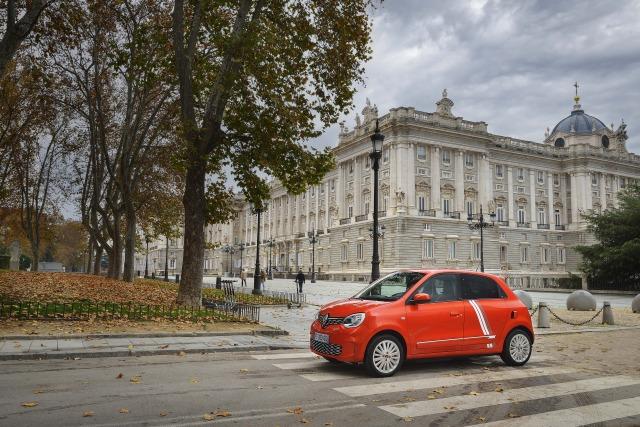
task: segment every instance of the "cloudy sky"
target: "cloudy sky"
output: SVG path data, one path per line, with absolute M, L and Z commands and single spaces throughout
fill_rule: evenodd
M 584 110 L 609 125 L 613 122 L 617 127 L 623 117 L 628 126 L 628 149 L 640 154 L 640 1 L 612 0 L 577 1 L 551 0 L 530 1 L 468 0 L 386 0 L 373 16 L 373 57 L 366 67 L 366 86 L 359 88 L 355 101 L 357 112 L 362 109 L 367 97 L 377 104 L 381 115 L 396 106 L 412 106 L 421 111 L 433 111 L 445 87 L 454 103 L 453 113 L 469 120 L 487 122 L 491 133 L 542 142 L 546 126 L 551 128 L 572 110 L 574 91 L 573 83 L 577 80 Z M 338 129 L 335 125 L 318 140 L 317 146 L 336 145 Z M 349 129 L 354 126 L 355 111 L 344 119 Z

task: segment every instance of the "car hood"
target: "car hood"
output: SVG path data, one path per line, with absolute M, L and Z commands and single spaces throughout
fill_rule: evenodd
M 340 300 L 321 306 L 320 313 L 323 314 L 329 313 L 330 317 L 345 317 L 358 312 L 367 312 L 371 309 L 389 303 L 388 301 L 361 300 L 362 299 L 346 299 Z

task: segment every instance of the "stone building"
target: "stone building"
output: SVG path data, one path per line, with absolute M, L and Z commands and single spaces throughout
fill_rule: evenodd
M 485 122 L 468 121 L 453 114 L 454 103 L 444 90 L 434 112 L 421 112 L 412 107 L 398 107 L 379 117 L 380 128 L 385 137 L 379 175 L 379 217 L 385 233 L 380 242 L 381 270 L 383 274 L 400 268 L 434 268 L 479 269 L 480 235 L 467 226 L 467 215 L 493 212 L 496 216 L 495 226 L 484 230 L 485 270 L 506 276 L 513 286 L 544 286 L 578 271 L 579 257 L 572 247 L 594 241 L 580 213 L 592 210 L 600 211 L 617 205 L 616 194 L 629 183 L 640 179 L 640 156 L 626 151 L 626 124 L 608 127 L 600 120 L 585 113 L 576 94 L 573 110 L 537 143 L 489 133 Z M 320 185 L 310 187 L 302 195 L 291 195 L 277 182 L 273 182 L 268 208 L 262 215 L 261 239 L 274 241 L 274 246 L 261 245 L 261 266 L 269 267 L 269 249 L 276 276 L 297 270 L 310 271 L 313 257 L 308 235 L 315 230 L 319 238 L 315 246 L 315 265 L 321 279 L 368 281 L 371 267 L 373 184 L 370 156 L 372 135 L 378 115 L 377 107 L 368 101 L 361 115 L 356 115 L 354 128 L 341 127 L 338 144 L 335 148 L 336 168 L 325 176 Z M 244 243 L 243 265 L 252 267 L 255 260 L 256 218 L 247 203 L 238 202 L 238 217 L 229 224 L 208 226 L 209 242 L 237 245 L 232 268 L 239 270 L 239 244 Z M 229 271 L 230 257 L 219 248 L 207 254 L 205 263 L 214 274 Z

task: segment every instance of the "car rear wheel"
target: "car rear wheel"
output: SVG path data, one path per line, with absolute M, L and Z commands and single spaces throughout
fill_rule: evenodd
M 378 377 L 386 377 L 394 375 L 400 368 L 404 360 L 404 349 L 399 339 L 393 335 L 389 334 L 383 334 L 373 339 L 367 348 L 365 359 L 365 365 L 366 369 L 370 375 Z
M 517 329 L 510 332 L 505 341 L 501 357 L 505 364 L 512 366 L 523 366 L 529 359 L 532 352 L 532 346 L 531 339 L 528 333 L 520 329 Z

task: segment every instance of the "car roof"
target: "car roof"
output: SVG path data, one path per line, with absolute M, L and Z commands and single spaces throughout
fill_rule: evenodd
M 490 277 L 495 278 L 495 277 L 500 278 L 500 277 L 494 274 L 489 273 L 470 270 L 450 269 L 401 269 L 397 271 L 404 272 L 417 272 L 425 274 L 449 273 L 453 273 L 460 274 L 460 273 L 471 274 Z

